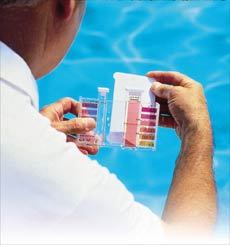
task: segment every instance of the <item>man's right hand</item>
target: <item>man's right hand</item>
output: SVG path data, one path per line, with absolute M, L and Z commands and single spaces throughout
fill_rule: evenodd
M 213 146 L 211 125 L 202 86 L 185 75 L 175 72 L 149 72 L 148 76 L 156 80 L 151 88 L 161 106 L 160 117 L 160 126 L 173 127 L 175 128 L 182 141 L 180 153 L 177 159 L 172 182 L 169 191 L 162 218 L 166 225 L 166 231 L 174 236 L 178 234 L 194 238 L 194 235 L 202 235 L 212 232 L 215 223 L 217 211 L 215 183 L 212 165 Z
M 160 114 L 160 118 L 159 122 L 160 126 L 169 127 L 175 128 L 177 132 L 181 139 L 191 130 L 193 131 L 202 128 L 202 130 L 206 129 L 211 130 L 209 116 L 205 99 L 202 86 L 201 84 L 182 74 L 177 72 L 170 72 L 152 71 L 148 73 L 147 72 L 147 76 L 155 79 L 158 82 L 154 82 L 151 89 L 156 96 L 157 101 L 161 104 Z

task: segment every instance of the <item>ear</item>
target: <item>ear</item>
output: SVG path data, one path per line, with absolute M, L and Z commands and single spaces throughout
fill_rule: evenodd
M 57 0 L 56 3 L 57 3 L 56 6 L 56 12 L 58 17 L 64 19 L 62 20 L 68 21 L 72 17 L 74 13 L 76 8 L 77 2 L 76 0 Z

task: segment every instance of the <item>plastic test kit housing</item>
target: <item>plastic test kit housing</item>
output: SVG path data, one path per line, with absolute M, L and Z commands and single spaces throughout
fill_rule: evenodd
M 87 145 L 95 145 L 112 147 L 113 146 L 119 146 L 132 149 L 150 149 L 154 150 L 156 147 L 158 122 L 159 116 L 159 104 L 155 102 L 155 96 L 150 92 L 150 88 L 154 80 L 146 77 L 132 74 L 120 73 L 115 73 L 114 75 L 115 83 L 113 96 L 113 100 L 108 100 L 109 89 L 98 87 L 98 98 L 95 99 L 91 98 L 86 98 L 80 97 L 80 101 L 82 104 L 82 108 L 79 114 L 80 117 L 91 117 L 95 119 L 96 123 L 96 129 L 88 134 L 79 134 L 77 137 L 78 144 Z

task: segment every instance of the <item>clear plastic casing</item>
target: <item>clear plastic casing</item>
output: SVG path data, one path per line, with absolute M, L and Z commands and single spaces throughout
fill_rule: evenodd
M 113 101 L 107 99 L 107 93 L 110 91 L 106 88 L 98 88 L 98 99 L 80 97 L 80 100 L 82 107 L 78 117 L 89 117 L 94 118 L 96 122 L 96 126 L 95 130 L 90 132 L 91 133 L 77 135 L 77 141 L 79 145 L 95 145 L 107 147 L 114 147 L 119 146 L 124 148 L 137 149 L 149 149 L 153 150 L 156 148 L 158 123 L 159 117 L 159 104 L 155 102 L 152 104 L 141 102 L 141 101 L 136 91 L 132 92 L 126 101 L 121 101 L 114 99 Z M 112 116 L 112 112 L 115 108 L 119 112 Z M 117 127 L 121 130 L 116 131 Z

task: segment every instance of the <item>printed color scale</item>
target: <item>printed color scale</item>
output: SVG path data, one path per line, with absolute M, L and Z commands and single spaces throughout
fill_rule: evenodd
M 81 113 L 80 111 L 79 116 L 85 118 L 83 117 L 88 117 L 93 118 L 97 123 L 98 109 L 98 102 L 97 100 L 87 99 L 80 99 L 80 100 L 82 104 Z M 81 144 L 93 145 L 97 143 L 96 140 L 95 134 L 79 134 L 78 137 L 78 142 Z
M 148 107 L 142 107 L 140 101 L 132 99 L 128 101 L 126 115 L 125 129 L 124 138 L 124 146 L 129 147 L 141 147 L 145 148 L 154 147 L 155 143 L 156 124 L 157 118 L 157 108 L 153 107 L 154 106 Z
M 153 107 L 142 107 L 141 110 L 141 116 L 139 129 L 138 136 L 139 136 L 138 143 L 140 147 L 154 147 L 155 140 L 156 126 L 157 114 L 156 116 L 157 110 L 157 108 Z

